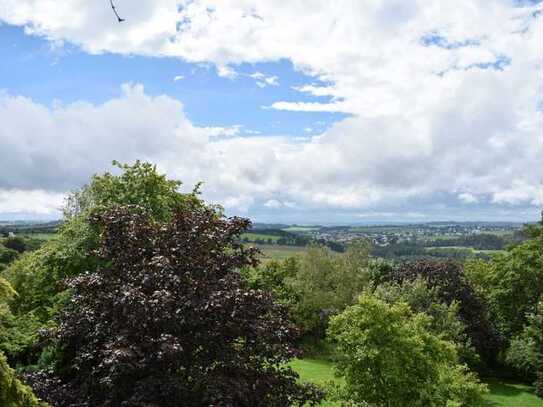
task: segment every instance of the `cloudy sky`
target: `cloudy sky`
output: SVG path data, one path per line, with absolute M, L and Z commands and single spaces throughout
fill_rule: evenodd
M 58 217 L 64 194 L 84 184 L 93 173 L 107 171 L 113 158 L 127 163 L 139 158 L 156 163 L 161 170 L 191 186 L 202 180 L 205 199 L 223 205 L 230 213 L 270 222 L 326 223 L 449 220 L 536 220 L 543 204 L 543 2 L 523 0 L 303 0 L 291 1 L 267 0 L 116 0 L 117 11 L 126 21 L 118 24 L 107 0 L 0 0 L 0 219 Z

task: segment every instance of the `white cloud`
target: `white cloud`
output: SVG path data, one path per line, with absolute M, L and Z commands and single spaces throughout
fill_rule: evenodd
M 209 136 L 214 137 L 232 137 L 236 136 L 240 134 L 240 130 L 244 127 L 241 125 L 233 125 L 235 126 L 225 127 L 207 127 L 203 128 L 207 133 Z
M 345 112 L 344 104 L 340 103 L 327 103 L 305 102 L 276 102 L 271 105 L 271 108 L 278 110 L 298 111 L 303 112 Z
M 458 195 L 458 197 L 462 202 L 467 204 L 478 203 L 479 201 L 479 199 L 474 195 L 470 193 L 462 193 Z
M 54 215 L 58 213 L 64 202 L 65 195 L 61 193 L 53 193 L 41 190 L 33 190 L 29 191 L 21 190 L 4 190 L 0 189 L 0 213 L 9 213 L 13 214 L 20 213 L 35 213 L 39 215 Z
M 267 75 L 257 71 L 252 74 L 247 75 L 252 78 L 256 80 L 256 85 L 261 88 L 264 88 L 268 86 L 278 86 L 279 84 L 279 79 L 277 76 L 273 75 Z
M 273 199 L 266 201 L 264 204 L 265 207 L 272 209 L 278 209 L 282 207 L 283 206 L 281 202 L 275 199 Z
M 543 169 L 539 163 L 543 152 L 543 116 L 539 109 L 543 87 L 543 17 L 533 18 L 533 11 L 543 9 L 543 4 L 515 8 L 510 0 L 458 0 L 454 2 L 413 0 L 373 1 L 342 0 L 334 2 L 259 0 L 225 0 L 210 7 L 207 1 L 143 0 L 137 3 L 119 0 L 118 6 L 127 22 L 117 25 L 106 6 L 99 2 L 39 0 L 4 0 L 0 9 L 0 21 L 26 26 L 28 32 L 57 41 L 70 41 L 93 53 L 105 52 L 178 57 L 193 62 L 214 64 L 220 77 L 235 78 L 238 64 L 290 60 L 295 68 L 327 85 L 302 85 L 295 89 L 312 96 L 332 98 L 328 102 L 276 101 L 270 108 L 306 112 L 342 112 L 350 115 L 318 137 L 303 141 L 280 137 L 240 138 L 238 132 L 225 139 L 212 139 L 214 129 L 195 128 L 183 115 L 181 103 L 165 96 L 151 98 L 136 87 L 128 88 L 122 97 L 99 106 L 81 103 L 50 109 L 22 98 L 5 96 L 0 103 L 2 164 L 15 170 L 0 175 L 0 187 L 61 189 L 84 181 L 88 173 L 104 168 L 110 159 L 148 158 L 154 160 L 188 180 L 204 179 L 213 198 L 248 209 L 266 204 L 279 194 L 303 208 L 358 210 L 386 205 L 418 205 L 424 202 L 458 203 L 492 202 L 496 205 L 543 205 Z M 264 80 L 270 76 L 255 71 L 257 83 L 272 85 Z M 45 135 L 36 141 L 35 134 Z
M 185 78 L 183 75 L 178 75 L 174 77 L 173 80 L 175 82 L 182 80 Z
M 231 67 L 227 65 L 217 65 L 217 75 L 220 77 L 226 78 L 232 80 L 236 78 L 237 78 L 238 74 L 236 70 Z

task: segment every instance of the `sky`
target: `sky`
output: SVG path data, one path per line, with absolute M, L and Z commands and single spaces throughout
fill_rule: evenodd
M 543 207 L 543 2 L 522 0 L 300 0 L 288 2 L 276 0 L 116 0 L 115 5 L 124 22 L 118 23 L 108 1 L 0 0 L 0 219 L 57 219 L 66 194 L 84 185 L 93 174 L 112 170 L 112 160 L 130 163 L 138 159 L 155 163 L 160 171 L 182 181 L 187 192 L 200 181 L 205 200 L 223 205 L 228 215 L 244 216 L 260 222 L 337 224 L 387 222 L 421 222 L 437 220 L 536 221 Z

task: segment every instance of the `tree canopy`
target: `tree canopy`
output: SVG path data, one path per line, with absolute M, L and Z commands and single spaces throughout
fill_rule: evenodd
M 285 363 L 299 354 L 293 343 L 298 331 L 289 321 L 286 309 L 275 301 L 270 293 L 249 288 L 236 269 L 256 263 L 255 251 L 238 243 L 239 235 L 248 228 L 249 221 L 238 218 L 226 219 L 212 208 L 194 202 L 176 208 L 167 222 L 158 222 L 144 209 L 137 207 L 119 207 L 93 217 L 93 223 L 101 232 L 98 256 L 105 262 L 97 271 L 72 278 L 67 284 L 74 293 L 65 309 L 58 317 L 58 328 L 52 335 L 59 356 L 54 372 L 30 375 L 29 380 L 40 395 L 56 406 L 141 405 L 178 406 L 181 399 L 185 406 L 219 405 L 230 406 L 287 406 L 319 401 L 321 395 L 314 387 L 297 384 L 297 376 Z

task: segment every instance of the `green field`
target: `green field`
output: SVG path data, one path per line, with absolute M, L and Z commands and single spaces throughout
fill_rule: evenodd
M 500 382 L 494 379 L 490 379 L 486 381 L 488 383 L 490 392 L 486 397 L 487 407 L 543 407 L 543 399 L 537 397 L 530 386 L 519 384 Z M 294 370 L 298 372 L 302 381 L 323 385 L 327 382 L 334 381 L 340 384 L 342 379 L 334 376 L 333 367 L 332 363 L 322 360 L 312 359 L 294 360 L 290 365 Z M 333 407 L 339 406 L 339 403 L 324 401 L 320 406 Z
M 50 240 L 54 239 L 57 235 L 56 233 L 20 233 L 16 235 L 19 237 L 30 238 L 44 240 Z
M 320 229 L 320 227 L 308 226 L 290 226 L 290 227 L 282 229 L 283 230 L 289 232 L 308 232 L 315 231 Z
M 306 252 L 306 248 L 298 246 L 274 245 L 258 244 L 252 245 L 262 251 L 261 259 L 264 261 L 275 260 L 281 260 L 291 256 L 302 254 Z
M 243 239 L 247 238 L 250 242 L 252 242 L 256 240 L 262 240 L 267 241 L 272 240 L 270 241 L 276 242 L 279 238 L 280 240 L 280 236 L 262 233 L 243 233 L 241 236 L 242 240 Z

